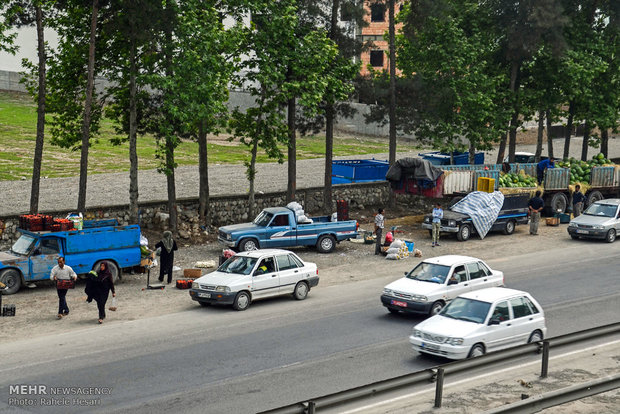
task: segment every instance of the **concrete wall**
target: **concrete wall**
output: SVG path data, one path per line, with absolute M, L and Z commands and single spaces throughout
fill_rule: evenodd
M 20 73 L 10 71 L 0 70 L 0 90 L 16 91 L 21 92 L 26 92 L 25 86 L 20 83 L 21 75 Z

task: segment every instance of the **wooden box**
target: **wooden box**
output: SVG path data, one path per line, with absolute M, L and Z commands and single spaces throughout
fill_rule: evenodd
M 183 274 L 185 278 L 198 278 L 202 276 L 202 271 L 201 269 L 197 269 L 194 268 L 190 269 L 184 269 L 184 270 Z
M 551 226 L 558 226 L 560 223 L 560 218 L 558 217 L 550 217 L 546 218 L 546 225 Z

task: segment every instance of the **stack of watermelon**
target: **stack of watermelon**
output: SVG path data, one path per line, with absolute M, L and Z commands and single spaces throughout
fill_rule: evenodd
M 537 185 L 536 178 L 523 173 L 505 173 L 500 176 L 499 181 L 499 186 L 511 188 L 516 187 L 536 187 Z
M 593 167 L 609 164 L 613 164 L 610 160 L 605 158 L 604 154 L 600 153 L 588 161 L 581 161 L 574 158 L 566 159 L 558 162 L 557 166 L 570 169 L 570 184 L 580 183 L 589 183 L 591 178 L 590 174 Z

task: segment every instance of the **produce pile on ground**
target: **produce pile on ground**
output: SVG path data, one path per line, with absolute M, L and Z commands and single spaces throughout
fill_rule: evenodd
M 522 171 L 518 173 L 505 173 L 500 175 L 499 182 L 499 187 L 506 187 L 510 188 L 515 187 L 536 187 L 537 183 L 536 178 L 528 175 Z
M 601 166 L 613 163 L 610 160 L 605 158 L 604 154 L 600 153 L 594 156 L 590 161 L 584 161 L 578 160 L 572 157 L 570 159 L 566 159 L 557 162 L 557 167 L 570 168 L 570 184 L 574 184 L 579 182 L 584 183 L 589 183 L 591 178 L 590 174 L 593 167 Z

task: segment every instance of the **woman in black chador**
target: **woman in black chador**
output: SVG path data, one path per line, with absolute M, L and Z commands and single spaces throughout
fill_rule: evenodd
M 167 283 L 170 284 L 172 280 L 172 273 L 174 257 L 174 251 L 178 250 L 176 242 L 172 237 L 172 233 L 169 231 L 164 231 L 162 240 L 155 245 L 156 249 L 159 249 L 160 253 L 160 270 L 159 281 L 163 283 L 164 275 L 168 274 L 167 275 Z

